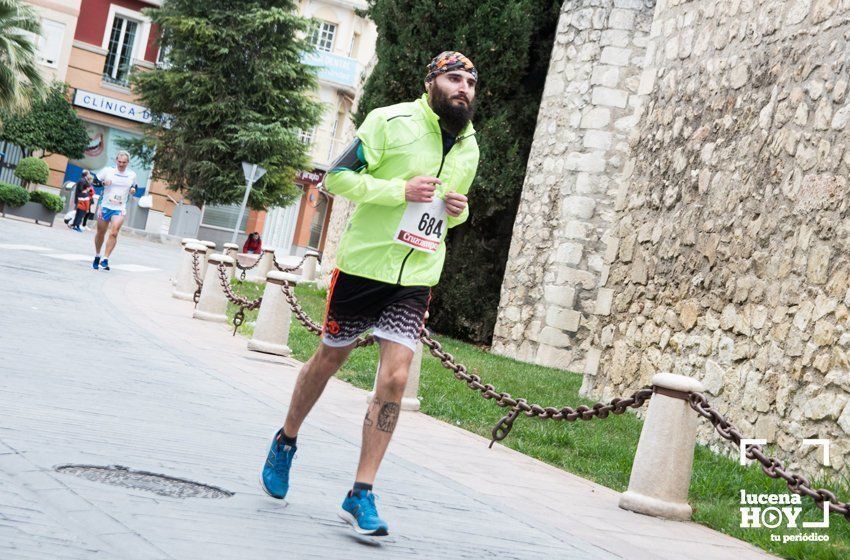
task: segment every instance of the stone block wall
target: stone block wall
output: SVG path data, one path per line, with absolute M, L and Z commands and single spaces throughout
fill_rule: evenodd
M 850 0 L 659 0 L 650 36 L 643 87 L 650 92 L 632 148 L 630 179 L 621 183 L 617 199 L 616 250 L 606 287 L 614 292 L 611 316 L 603 316 L 591 339 L 602 355 L 598 374 L 585 376 L 585 392 L 595 396 L 620 396 L 648 382 L 653 373 L 667 370 L 701 379 L 716 407 L 747 435 L 778 444 L 782 458 L 813 473 L 822 455 L 801 447 L 803 438 L 830 438 L 833 465 L 840 470 L 850 458 L 850 405 L 850 151 Z M 706 423 L 699 435 L 704 442 L 719 442 Z
M 653 11 L 654 0 L 576 0 L 563 4 L 520 205 L 516 218 L 492 348 L 494 352 L 530 362 L 577 371 L 596 372 L 600 349 L 591 348 L 592 333 L 599 331 L 600 319 L 609 315 L 614 293 L 606 286 L 609 264 L 617 252 L 617 239 L 610 233 L 615 223 L 614 204 L 629 151 L 628 140 L 636 125 L 642 100 L 638 92 Z

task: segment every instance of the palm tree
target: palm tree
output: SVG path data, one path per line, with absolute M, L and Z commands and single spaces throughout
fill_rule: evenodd
M 8 109 L 22 106 L 35 95 L 40 95 L 44 88 L 44 81 L 39 72 L 36 61 L 36 47 L 34 43 L 40 33 L 40 21 L 33 9 L 19 0 L 0 0 L 0 109 Z

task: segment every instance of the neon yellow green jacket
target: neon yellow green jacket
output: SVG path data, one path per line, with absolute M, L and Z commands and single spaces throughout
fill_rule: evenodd
M 466 195 L 477 171 L 479 151 L 471 122 L 457 137 L 456 143 L 444 158 L 438 117 L 428 105 L 427 94 L 416 101 L 380 108 L 370 112 L 357 132 L 359 143 L 357 157 L 366 164 L 359 172 L 346 167 L 336 167 L 327 174 L 325 185 L 329 192 L 356 202 L 357 206 L 343 234 L 337 253 L 337 267 L 346 273 L 389 283 L 407 286 L 418 285 L 432 286 L 438 283 L 445 258 L 445 236 L 448 229 L 467 221 L 469 207 L 457 218 L 449 216 L 438 250 L 433 254 L 415 250 L 392 241 L 407 205 L 405 201 L 405 183 L 414 176 L 433 176 L 442 179 L 436 193 L 441 199 L 448 190 Z

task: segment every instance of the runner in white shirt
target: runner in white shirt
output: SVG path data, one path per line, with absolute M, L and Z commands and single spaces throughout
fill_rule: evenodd
M 96 255 L 91 266 L 96 270 L 100 268 L 110 271 L 108 259 L 115 247 L 120 230 L 123 224 L 126 211 L 126 205 L 129 197 L 135 194 L 136 173 L 128 169 L 130 157 L 129 153 L 122 150 L 116 155 L 116 168 L 106 168 L 100 175 L 100 179 L 104 186 L 101 209 L 98 214 L 97 231 L 95 237 L 95 243 Z M 101 248 L 108 229 L 109 234 L 106 244 L 106 250 L 101 260 Z

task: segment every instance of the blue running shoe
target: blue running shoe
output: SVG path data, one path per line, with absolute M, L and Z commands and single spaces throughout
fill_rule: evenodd
M 98 256 L 96 256 L 93 261 L 92 266 L 92 267 L 94 270 L 98 270 L 100 264 L 101 258 Z
M 375 503 L 376 496 L 370 491 L 361 490 L 356 492 L 350 491 L 347 495 L 338 513 L 340 517 L 351 525 L 356 532 L 362 535 L 377 536 L 388 536 L 388 525 L 378 515 Z
M 109 263 L 108 259 L 102 259 L 100 263 L 100 268 L 103 270 L 109 271 L 110 270 Z
M 296 450 L 295 446 L 284 445 L 281 438 L 281 430 L 274 437 L 269 450 L 261 475 L 261 485 L 264 491 L 270 496 L 277 499 L 282 499 L 286 496 L 289 486 L 289 473 Z

